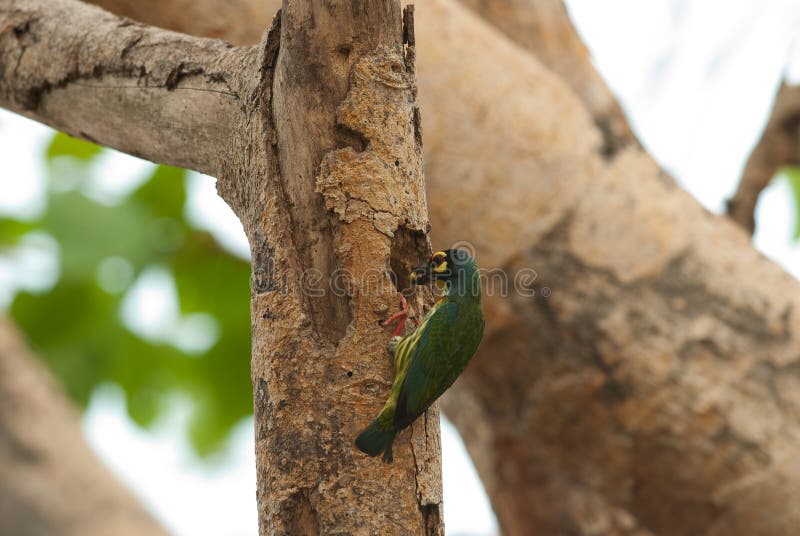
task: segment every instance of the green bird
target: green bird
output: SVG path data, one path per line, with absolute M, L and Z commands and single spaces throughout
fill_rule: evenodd
M 404 337 L 395 336 L 389 346 L 394 355 L 396 374 L 390 395 L 379 415 L 356 439 L 355 444 L 362 451 L 371 456 L 382 454 L 387 463 L 392 462 L 392 444 L 396 435 L 407 427 L 453 384 L 476 351 L 483 335 L 484 325 L 481 304 L 481 291 L 479 271 L 474 259 L 464 250 L 451 249 L 434 253 L 428 262 L 414 269 L 409 277 L 413 285 L 421 285 L 433 280 L 445 291 L 415 330 Z M 384 324 L 399 318 L 404 322 L 408 309 L 401 294 L 404 310 L 388 319 Z M 402 322 L 394 334 L 398 335 L 402 328 Z

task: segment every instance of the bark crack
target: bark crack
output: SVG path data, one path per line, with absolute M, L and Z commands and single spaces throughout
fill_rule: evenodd
M 141 42 L 144 37 L 144 31 L 135 35 L 125 46 L 122 50 L 120 54 L 120 59 L 124 60 L 129 53 Z

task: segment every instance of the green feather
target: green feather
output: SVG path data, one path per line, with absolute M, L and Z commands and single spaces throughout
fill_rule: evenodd
M 392 463 L 392 443 L 397 432 L 394 427 L 391 419 L 383 419 L 379 416 L 376 420 L 371 423 L 357 438 L 355 442 L 358 448 L 371 456 L 376 456 L 383 453 L 383 459 L 388 463 Z
M 449 282 L 445 297 L 436 303 L 417 328 L 396 345 L 395 356 L 396 375 L 390 396 L 381 412 L 374 422 L 356 438 L 356 447 L 373 457 L 383 452 L 385 461 L 392 462 L 392 443 L 397 433 L 408 426 L 450 387 L 464 369 L 477 349 L 483 333 L 484 323 L 481 308 L 481 299 L 479 273 L 472 258 L 456 272 L 461 280 L 456 279 Z

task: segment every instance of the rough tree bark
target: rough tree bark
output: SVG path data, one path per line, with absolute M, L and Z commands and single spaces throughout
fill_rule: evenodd
M 397 306 L 397 287 L 389 271 L 404 274 L 429 254 L 419 118 L 416 98 L 412 12 L 404 19 L 398 0 L 312 3 L 288 2 L 258 46 L 236 49 L 220 42 L 155 30 L 71 0 L 5 0 L 0 7 L 0 105 L 85 138 L 157 161 L 176 164 L 217 175 L 219 192 L 239 216 L 251 243 L 253 348 L 252 370 L 255 398 L 259 520 L 261 534 L 361 533 L 442 534 L 438 411 L 434 409 L 395 441 L 395 463 L 388 467 L 357 452 L 352 442 L 358 431 L 372 420 L 387 396 L 392 380 L 391 360 L 385 349 L 388 335 L 377 323 Z
M 280 44 L 276 59 L 268 38 L 264 66 L 272 71 L 272 95 L 255 100 L 240 134 L 241 145 L 231 145 L 219 190 L 243 220 L 250 241 L 253 261 L 253 378 L 255 395 L 259 509 L 261 531 L 280 534 L 376 533 L 435 534 L 443 532 L 441 513 L 441 477 L 437 411 L 432 411 L 412 429 L 398 438 L 396 462 L 388 467 L 355 451 L 352 438 L 372 419 L 388 393 L 393 375 L 386 349 L 387 336 L 376 322 L 397 304 L 396 288 L 390 276 L 390 261 L 399 273 L 409 273 L 412 264 L 423 259 L 429 250 L 426 233 L 428 227 L 422 171 L 422 152 L 413 69 L 413 40 L 404 55 L 402 18 L 399 1 L 343 2 L 321 3 L 285 2 L 280 21 Z M 331 277 L 343 293 L 330 292 Z
M 727 203 L 727 214 L 752 234 L 755 229 L 755 209 L 760 194 L 781 167 L 800 164 L 800 86 L 788 84 L 784 82 L 777 93 L 771 114 L 761 138 L 751 153 L 743 172 L 736 193 Z
M 639 147 L 627 147 L 610 156 L 592 115 L 570 87 L 533 57 L 451 1 L 432 0 L 419 7 L 418 20 L 420 98 L 426 122 L 426 168 L 435 240 L 442 244 L 467 238 L 474 242 L 484 267 L 534 267 L 540 274 L 530 289 L 536 296 L 486 299 L 487 335 L 482 350 L 445 402 L 479 469 L 505 533 L 620 534 L 790 534 L 800 521 L 790 499 L 797 494 L 800 470 L 791 455 L 798 447 L 800 326 L 795 311 L 799 284 L 752 250 L 746 236 L 723 218 L 710 216 L 672 182 Z M 542 286 L 552 289 L 552 297 L 542 297 Z
M 106 470 L 84 442 L 77 413 L 38 359 L 30 354 L 16 330 L 4 317 L 0 316 L 0 432 L 0 534 L 19 536 L 45 536 L 55 534 L 70 536 L 138 535 L 151 534 L 155 536 L 165 533 L 120 483 Z

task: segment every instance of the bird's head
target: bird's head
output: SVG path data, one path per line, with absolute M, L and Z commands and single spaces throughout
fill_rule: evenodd
M 476 264 L 471 256 L 463 249 L 449 249 L 435 252 L 427 262 L 415 268 L 410 275 L 410 282 L 415 285 L 423 285 L 434 279 L 441 287 L 449 283 L 452 287 L 456 282 L 471 276 Z

